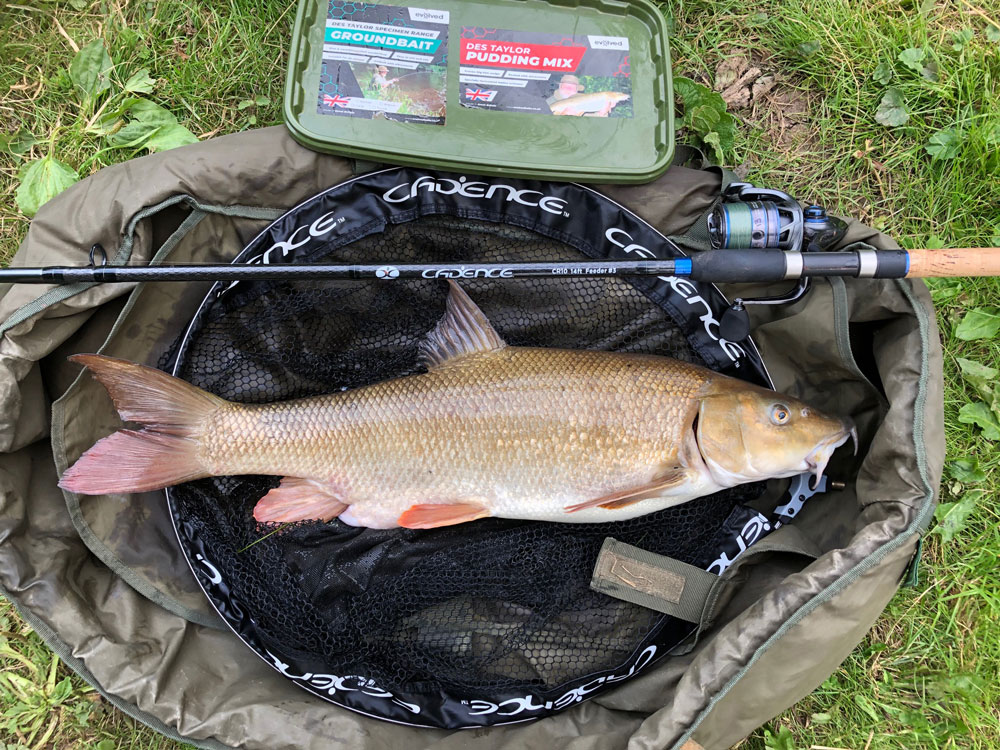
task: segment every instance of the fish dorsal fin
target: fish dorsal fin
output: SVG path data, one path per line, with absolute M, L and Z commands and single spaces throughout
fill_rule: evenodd
M 495 351 L 505 348 L 506 344 L 493 327 L 482 311 L 454 281 L 449 281 L 450 287 L 445 314 L 436 326 L 421 343 L 419 348 L 422 362 L 428 370 L 432 370 L 452 360 L 474 354 Z

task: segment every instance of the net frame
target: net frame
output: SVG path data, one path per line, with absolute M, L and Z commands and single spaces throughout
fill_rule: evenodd
M 577 549 L 573 585 L 560 599 L 564 604 L 602 596 L 616 626 L 631 624 L 635 634 L 624 647 L 595 639 L 591 651 L 607 654 L 607 660 L 568 671 L 514 652 L 494 635 L 488 653 L 504 647 L 514 655 L 490 663 L 503 679 L 473 679 L 459 657 L 450 673 L 442 659 L 395 674 L 386 665 L 404 662 L 397 651 L 383 649 L 378 664 L 371 653 L 331 653 L 331 604 L 349 569 L 381 546 L 406 542 L 416 569 L 464 537 L 469 562 L 483 557 L 469 551 L 468 530 L 353 530 L 336 521 L 322 528 L 307 524 L 261 540 L 247 508 L 278 482 L 276 477 L 221 477 L 170 488 L 168 500 L 180 543 L 202 589 L 227 623 L 260 657 L 298 684 L 332 702 L 378 718 L 421 726 L 482 726 L 536 718 L 574 704 L 636 674 L 692 632 L 690 624 L 588 591 L 590 570 L 578 560 L 593 559 L 606 535 L 694 564 L 708 565 L 747 517 L 744 501 L 759 494 L 759 488 L 743 488 L 621 524 L 546 524 L 488 519 L 476 523 L 478 544 L 495 537 L 511 541 L 548 526 L 549 554 L 521 572 L 567 569 L 552 559 L 560 550 Z M 233 263 L 404 262 L 402 258 L 456 263 L 454 277 L 462 278 L 462 262 L 547 259 L 596 262 L 605 257 L 685 257 L 679 248 L 625 208 L 586 187 L 393 169 L 366 175 L 325 191 L 286 213 L 251 242 Z M 444 312 L 445 284 L 438 277 L 410 284 L 281 282 L 216 284 L 164 365 L 191 382 L 228 399 L 251 403 L 312 395 L 419 372 L 416 346 Z M 719 338 L 716 322 L 728 303 L 714 286 L 678 279 L 507 279 L 462 281 L 509 344 L 592 348 L 667 354 L 769 386 L 769 379 L 752 340 L 737 345 Z M 267 622 L 264 606 L 239 575 L 244 568 L 266 570 L 272 589 L 286 591 L 279 610 L 296 618 Z M 680 534 L 688 544 L 650 543 L 650 530 L 679 523 L 688 514 L 700 517 L 698 533 Z M 518 549 L 542 547 L 520 540 L 494 556 L 494 572 L 510 577 Z M 375 589 L 411 584 L 414 573 L 378 566 Z M 554 652 L 593 637 L 600 619 L 590 613 Z M 411 612 L 396 605 L 401 621 L 446 602 L 461 610 L 461 586 Z M 375 621 L 372 612 L 347 603 L 333 626 Z M 210 351 L 210 332 L 222 330 L 232 343 L 229 354 Z M 529 579 L 528 591 L 555 591 L 560 581 Z M 302 551 L 320 546 L 329 561 L 324 567 Z M 418 634 L 424 641 L 443 625 L 439 619 Z M 215 531 L 237 532 L 226 550 Z M 370 631 L 356 633 L 355 643 L 374 640 Z M 398 590 L 381 598 L 398 605 Z M 466 629 L 457 640 L 481 636 Z M 497 593 L 491 606 L 504 605 Z

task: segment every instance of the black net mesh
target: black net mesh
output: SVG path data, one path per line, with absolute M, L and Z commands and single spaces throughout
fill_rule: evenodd
M 367 674 L 386 689 L 429 694 L 458 687 L 471 697 L 502 689 L 547 689 L 623 663 L 667 618 L 658 613 L 589 590 L 596 555 L 607 536 L 694 564 L 704 564 L 703 555 L 733 506 L 753 491 L 742 488 L 628 521 L 604 524 L 560 524 L 489 519 L 430 531 L 356 529 L 340 522 L 299 524 L 269 535 L 252 520 L 252 506 L 279 480 L 275 477 L 226 477 L 189 483 L 174 490 L 175 516 L 199 537 L 226 581 L 266 648 L 323 665 L 334 674 Z M 330 392 L 418 372 L 417 345 L 443 314 L 447 289 L 441 280 L 408 283 L 264 283 L 240 285 L 221 297 L 203 316 L 189 340 L 178 375 L 229 400 L 266 402 Z M 468 292 L 510 344 L 655 353 L 701 363 L 665 312 L 623 280 L 575 278 L 462 282 Z M 581 256 L 570 247 L 518 228 L 449 217 L 433 217 L 398 225 L 336 251 L 337 261 L 368 262 L 577 260 Z

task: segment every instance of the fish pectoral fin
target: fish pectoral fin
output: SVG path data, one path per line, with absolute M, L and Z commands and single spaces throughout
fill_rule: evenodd
M 688 478 L 688 470 L 682 467 L 673 467 L 644 485 L 628 488 L 580 503 L 568 506 L 564 510 L 571 513 L 590 508 L 599 507 L 607 509 L 617 509 L 636 503 L 663 490 L 684 483 Z
M 333 486 L 315 480 L 298 477 L 283 477 L 278 487 L 272 489 L 261 498 L 256 505 L 253 513 L 255 520 L 261 523 L 287 523 L 306 520 L 330 521 L 340 515 L 349 505 L 341 500 Z
M 415 529 L 427 529 L 462 523 L 490 516 L 489 511 L 483 506 L 477 503 L 454 503 L 450 504 L 414 504 L 401 514 L 397 522 L 401 527 Z

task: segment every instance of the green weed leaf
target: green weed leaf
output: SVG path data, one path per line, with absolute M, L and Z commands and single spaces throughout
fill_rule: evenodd
M 59 704 L 66 700 L 72 692 L 72 683 L 70 678 L 66 677 L 56 685 L 50 697 L 51 704 Z
M 116 750 L 116 743 L 110 739 L 106 739 L 102 740 L 95 745 L 94 750 Z
M 39 141 L 32 134 L 22 128 L 16 133 L 12 135 L 0 134 L 0 153 L 6 153 L 21 156 L 29 152 Z
M 111 134 L 108 139 L 111 148 L 131 148 L 144 147 L 153 152 L 164 151 L 172 148 L 197 142 L 197 137 L 186 128 L 178 123 L 176 117 L 168 110 L 146 99 L 136 98 L 128 108 L 126 113 L 133 119 L 118 131 Z
M 702 106 L 708 106 L 721 112 L 725 111 L 726 105 L 721 95 L 705 86 L 685 77 L 674 77 L 674 90 L 681 99 L 685 112 L 685 124 L 690 124 L 690 113 Z
M 124 85 L 125 91 L 133 93 L 151 93 L 155 85 L 155 80 L 150 77 L 148 68 L 142 68 L 137 71 L 128 79 Z
M 723 112 L 716 126 L 715 132 L 719 134 L 720 147 L 724 149 L 731 149 L 735 143 L 736 123 L 735 118 L 727 112 Z
M 69 75 L 82 101 L 90 100 L 111 86 L 109 75 L 113 65 L 102 40 L 98 39 L 83 47 L 76 55 L 69 68 Z
M 968 359 L 957 358 L 964 379 L 972 385 L 991 405 L 995 398 L 994 384 L 999 373 L 996 369 Z
M 994 412 L 985 404 L 981 402 L 977 402 L 970 404 L 966 404 L 959 410 L 958 421 L 964 424 L 971 424 L 981 428 L 983 437 L 990 441 L 1000 440 L 1000 422 Z
M 931 234 L 925 244 L 927 249 L 940 249 L 944 248 L 947 244 L 944 239 L 936 235 Z
M 897 714 L 898 720 L 903 724 L 909 727 L 920 730 L 925 730 L 931 726 L 926 717 L 921 711 L 909 709 L 904 709 Z
M 984 684 L 983 679 L 976 674 L 960 673 L 945 677 L 931 685 L 932 692 L 943 697 L 952 694 L 956 694 L 966 697 L 971 697 L 982 691 Z
M 871 717 L 874 722 L 879 723 L 883 721 L 884 717 L 879 714 L 874 705 L 868 698 L 860 694 L 855 694 L 854 698 L 855 704 L 870 717 Z
M 932 298 L 935 303 L 940 303 L 953 298 L 962 292 L 964 286 L 961 281 L 957 279 L 939 278 L 928 278 L 927 282 L 931 292 Z
M 986 30 L 986 36 L 987 40 L 993 43 L 1000 43 L 1000 27 L 995 26 L 992 24 L 988 24 Z
M 721 115 L 719 110 L 709 104 L 704 104 L 691 109 L 686 118 L 688 124 L 700 134 L 712 132 L 720 119 Z
M 176 118 L 170 111 L 159 105 L 147 99 L 139 98 L 129 109 L 129 114 L 137 120 L 145 123 L 159 125 L 172 124 L 177 122 Z
M 21 182 L 16 191 L 16 201 L 19 208 L 24 214 L 30 217 L 34 216 L 43 204 L 79 180 L 79 176 L 75 170 L 51 156 L 47 156 L 24 165 L 20 175 Z
M 822 49 L 822 43 L 818 40 L 810 40 L 797 45 L 795 49 L 800 56 L 807 59 L 817 54 Z
M 134 120 L 109 136 L 108 143 L 111 148 L 135 148 L 144 144 L 161 126 L 157 124 Z
M 955 158 L 960 151 L 965 139 L 965 132 L 960 128 L 955 126 L 940 130 L 932 135 L 925 146 L 926 152 L 935 160 L 946 160 Z
M 918 74 L 922 73 L 923 67 L 923 61 L 926 55 L 926 50 L 918 48 L 909 48 L 902 51 L 899 55 L 898 59 L 906 66 Z
M 128 97 L 121 102 L 113 109 L 105 112 L 86 128 L 86 132 L 102 135 L 106 135 L 115 131 L 122 123 L 122 119 L 131 109 L 135 105 L 142 100 L 137 97 Z
M 991 383 L 996 377 L 998 373 L 997 369 L 980 363 L 975 361 L 962 358 L 957 358 L 961 370 L 966 380 L 977 385 L 981 383 Z
M 939 70 L 938 63 L 934 60 L 930 60 L 921 70 L 922 77 L 931 82 L 937 82 L 939 79 Z
M 953 34 L 952 39 L 953 39 L 952 48 L 955 52 L 960 52 L 965 49 L 965 48 L 972 39 L 974 35 L 974 30 L 970 28 L 965 28 Z
M 898 88 L 890 87 L 883 96 L 875 116 L 877 122 L 887 127 L 898 127 L 905 124 L 909 119 L 909 114 L 906 110 L 902 94 Z
M 120 124 L 120 117 L 109 115 L 102 115 L 84 129 L 86 132 L 98 135 L 107 135 L 115 131 Z
M 721 164 L 724 159 L 724 154 L 720 134 L 714 131 L 704 135 L 702 139 L 704 143 L 712 148 L 713 156 L 715 162 Z
M 936 4 L 936 0 L 922 0 L 922 1 L 919 7 L 919 13 L 925 16 L 930 14 L 934 9 Z
M 1000 247 L 1000 222 L 994 223 L 993 230 L 994 234 L 990 238 L 991 245 L 994 247 Z
M 954 538 L 966 528 L 968 519 L 974 510 L 976 505 L 984 494 L 981 490 L 972 490 L 963 495 L 959 501 L 952 503 L 940 503 L 935 512 L 935 518 L 938 523 L 931 532 L 940 535 L 942 543 L 946 544 L 951 542 Z
M 964 484 L 973 484 L 985 481 L 986 476 L 980 467 L 977 459 L 958 459 L 948 464 L 949 472 L 953 479 Z
M 982 139 L 985 144 L 990 147 L 994 147 L 1000 144 L 1000 120 L 995 120 L 986 123 L 979 131 Z
M 794 739 L 789 729 L 785 726 L 781 726 L 776 734 L 772 734 L 769 730 L 764 730 L 764 745 L 767 750 L 795 750 Z
M 198 142 L 198 138 L 185 127 L 177 123 L 160 126 L 155 133 L 151 135 L 144 145 L 152 152 L 164 151 L 173 148 Z
M 893 68 L 891 64 L 884 61 L 881 61 L 876 67 L 873 73 L 873 79 L 878 83 L 882 85 L 888 84 L 891 80 L 893 76 Z
M 732 148 L 735 140 L 735 122 L 731 115 L 725 113 L 718 123 L 715 130 L 703 136 L 703 141 L 712 148 L 716 163 L 721 164 L 724 162 L 724 152 Z
M 270 99 L 263 95 L 259 95 L 254 98 L 240 101 L 237 106 L 238 110 L 244 110 L 251 107 L 258 106 L 256 107 L 270 105 Z
M 732 147 L 735 140 L 735 121 L 731 114 L 726 111 L 726 104 L 721 95 L 702 85 L 684 77 L 675 77 L 674 82 L 674 89 L 681 102 L 684 112 L 682 126 L 690 129 L 702 144 L 711 148 L 715 161 L 721 164 L 724 160 L 724 152 Z
M 956 337 L 965 341 L 970 341 L 994 337 L 1000 330 L 1000 315 L 988 312 L 980 308 L 974 308 L 965 315 L 956 328 L 955 333 Z

